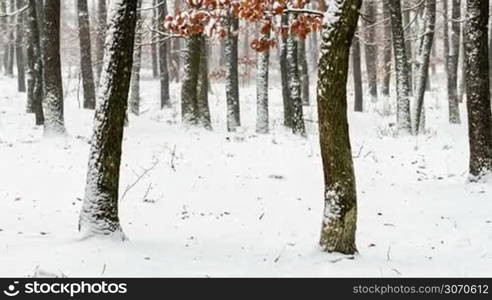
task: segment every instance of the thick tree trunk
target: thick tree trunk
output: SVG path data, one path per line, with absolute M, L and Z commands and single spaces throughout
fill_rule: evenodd
M 202 39 L 200 35 L 194 35 L 186 38 L 186 49 L 184 57 L 184 74 L 182 83 L 181 98 L 181 104 L 182 122 L 187 125 L 194 125 L 198 124 L 197 91 L 200 67 L 200 52 L 202 48 Z
M 364 45 L 365 55 L 366 70 L 368 83 L 368 91 L 370 96 L 373 103 L 377 102 L 378 98 L 378 91 L 377 87 L 378 83 L 377 72 L 377 58 L 378 48 L 376 42 L 376 34 L 375 30 L 376 18 L 376 4 L 374 0 L 365 0 L 364 3 L 364 12 L 366 16 L 364 19 L 365 33 L 365 41 Z
M 302 105 L 309 105 L 310 101 L 309 96 L 310 98 L 309 88 L 310 86 L 309 73 L 306 50 L 306 40 L 299 40 L 297 44 L 298 48 L 298 61 L 301 85 L 301 89 Z
M 97 5 L 98 3 L 97 16 L 97 23 L 96 46 L 96 64 L 97 82 L 97 86 L 99 83 L 103 64 L 104 52 L 106 35 L 107 27 L 107 13 L 106 0 L 98 0 Z
M 348 68 L 351 43 L 357 24 L 361 0 L 335 0 L 330 2 L 328 9 L 330 16 L 323 31 L 318 81 L 318 106 L 321 152 L 323 163 L 325 187 L 325 203 L 320 242 L 321 247 L 328 252 L 338 252 L 346 254 L 354 254 L 357 250 L 355 240 L 357 217 L 357 195 L 347 116 L 347 88 Z
M 95 109 L 95 104 L 96 100 L 93 70 L 92 67 L 91 46 L 90 27 L 87 0 L 77 0 L 78 25 L 80 48 L 80 68 L 82 77 L 84 101 L 82 106 L 86 109 Z
M 383 96 L 388 97 L 390 96 L 390 85 L 391 75 L 392 49 L 391 51 L 392 39 L 391 18 L 387 2 L 383 0 L 383 17 L 385 21 L 384 26 L 384 32 L 383 63 L 383 77 L 382 88 L 381 93 L 382 91 Z
M 46 1 L 44 8 L 44 35 L 42 39 L 43 53 L 43 80 L 44 86 L 43 109 L 45 118 L 44 127 L 44 131 L 45 135 L 50 136 L 61 135 L 65 133 L 64 116 L 63 90 L 60 53 L 60 1 Z
M 159 45 L 159 54 L 160 76 L 160 89 L 161 109 L 167 107 L 171 107 L 170 95 L 169 86 L 169 79 L 168 56 L 168 42 L 161 42 Z M 166 1 L 163 1 L 159 8 L 159 19 L 163 21 L 168 12 Z M 164 32 L 163 23 L 165 22 L 161 22 L 162 26 L 160 30 Z
M 467 95 L 468 123 L 469 132 L 470 162 L 469 169 L 471 175 L 479 177 L 492 171 L 492 134 L 491 111 L 488 51 L 488 35 L 487 28 L 489 16 L 488 15 L 488 0 L 467 0 L 466 20 L 464 38 L 465 36 L 465 58 L 466 62 L 465 75 Z
M 429 65 L 431 53 L 431 49 L 433 48 L 434 33 L 436 20 L 436 0 L 426 0 L 423 16 L 423 22 L 420 35 L 421 39 L 417 55 L 416 76 L 416 92 L 415 96 L 416 105 L 415 103 L 416 110 L 414 126 L 414 134 L 418 134 L 425 131 L 424 106 L 424 99 L 427 81 L 429 74 Z
M 28 0 L 29 7 L 27 11 L 27 29 L 28 39 L 27 47 L 28 69 L 28 102 L 27 112 L 34 112 L 35 116 L 36 125 L 43 125 L 44 119 L 42 104 L 43 96 L 43 84 L 42 63 L 40 39 L 40 34 L 38 24 L 38 20 L 36 0 Z
M 229 16 L 227 22 L 227 29 L 228 33 L 226 39 L 225 53 L 226 61 L 226 90 L 227 112 L 227 130 L 231 133 L 241 126 L 240 112 L 239 91 L 238 59 L 238 37 L 237 32 L 239 29 L 239 20 L 235 17 Z
M 354 96 L 354 111 L 359 112 L 363 112 L 363 94 L 361 64 L 361 59 L 360 46 L 359 37 L 355 34 L 352 41 L 352 64 L 353 74 Z
M 284 120 L 284 127 L 292 128 L 293 124 L 292 111 L 292 104 L 290 99 L 288 81 L 288 76 L 287 53 L 287 36 L 281 35 L 280 52 L 280 58 L 279 56 L 280 63 L 281 83 L 283 104 Z M 284 14 L 281 16 L 281 20 L 282 26 L 288 26 L 288 16 Z
M 135 31 L 135 37 L 133 58 L 132 73 L 130 87 L 130 91 L 129 104 L 131 113 L 132 113 L 138 116 L 140 113 L 140 79 L 142 55 L 142 44 L 141 46 L 142 38 L 142 18 L 141 13 L 139 9 L 141 8 L 142 0 L 137 0 L 137 7 L 138 10 L 137 15 L 137 23 Z
M 95 117 L 95 122 L 89 160 L 86 189 L 79 222 L 79 229 L 85 237 L 106 235 L 124 239 L 124 235 L 120 224 L 118 213 L 118 197 L 120 169 L 124 123 L 127 106 L 133 56 L 134 38 L 137 16 L 137 2 L 132 0 L 113 1 L 111 20 L 109 24 L 109 31 L 112 35 L 105 50 L 104 64 Z
M 23 43 L 24 19 L 22 14 L 18 13 L 16 17 L 16 30 L 15 47 L 17 72 L 18 86 L 18 92 L 26 92 L 25 66 L 24 59 L 24 54 L 23 50 L 24 46 Z M 16 5 L 17 9 L 21 9 L 24 5 L 24 0 L 16 0 Z
M 256 132 L 260 134 L 265 134 L 269 133 L 269 94 L 269 73 L 270 53 L 270 49 L 268 49 L 259 53 L 258 54 L 257 74 L 256 83 L 257 108 L 256 127 Z M 263 39 L 269 39 L 271 35 L 265 34 L 260 37 Z
M 393 42 L 393 50 L 395 58 L 395 70 L 397 98 L 397 122 L 398 132 L 401 134 L 410 134 L 411 132 L 410 95 L 411 86 L 410 85 L 410 78 L 409 65 L 406 52 L 404 32 L 403 30 L 400 0 L 385 0 L 387 2 L 391 17 Z

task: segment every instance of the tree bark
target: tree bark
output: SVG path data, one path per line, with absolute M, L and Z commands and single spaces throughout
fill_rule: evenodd
M 257 75 L 256 82 L 257 109 L 256 128 L 256 132 L 260 134 L 265 134 L 269 133 L 269 94 L 269 73 L 270 53 L 270 49 L 266 50 L 258 53 Z M 264 34 L 260 37 L 263 39 L 269 39 L 271 34 Z
M 388 97 L 390 96 L 390 90 L 391 70 L 392 56 L 391 43 L 392 39 L 391 18 L 387 2 L 383 0 L 383 17 L 385 21 L 384 24 L 384 30 L 383 65 L 383 73 L 382 92 L 383 96 Z
M 206 40 L 206 37 L 202 35 L 201 37 L 201 46 L 199 68 L 199 73 L 197 87 L 197 106 L 198 123 L 204 128 L 208 130 L 212 130 L 212 126 L 209 105 L 208 93 L 209 89 L 208 68 L 208 44 Z
M 28 100 L 27 111 L 35 113 L 35 121 L 36 125 L 43 125 L 44 119 L 42 104 L 43 98 L 43 82 L 42 61 L 40 39 L 40 34 L 38 24 L 38 20 L 36 0 L 28 0 L 29 7 L 27 11 L 27 22 L 28 28 L 27 32 L 28 36 L 27 50 L 28 66 L 27 83 L 28 81 Z
M 152 43 L 150 47 L 151 51 L 152 72 L 153 76 L 154 79 L 159 78 L 159 72 L 158 51 L 156 41 L 158 40 L 158 36 L 154 30 L 151 34 L 152 38 Z M 159 26 L 158 27 L 159 21 L 159 16 L 158 9 L 153 9 L 152 22 L 152 29 L 157 30 Z M 153 0 L 151 4 L 155 7 L 158 3 L 158 0 Z
M 309 87 L 310 87 L 309 72 L 306 51 L 306 40 L 299 40 L 297 44 L 298 48 L 298 60 L 301 85 L 301 89 L 302 105 L 309 105 L 310 101 L 309 96 L 310 98 Z
M 109 29 L 112 37 L 106 45 L 103 70 L 97 106 L 95 114 L 95 122 L 88 167 L 87 181 L 84 199 L 79 221 L 79 229 L 85 237 L 98 236 L 112 236 L 123 239 L 125 238 L 120 223 L 118 213 L 118 193 L 124 123 L 127 106 L 133 56 L 134 39 L 137 16 L 137 2 L 132 0 L 113 1 L 112 14 Z
M 239 20 L 231 15 L 229 15 L 227 19 L 227 33 L 225 49 L 226 65 L 226 90 L 227 112 L 227 130 L 230 132 L 236 131 L 237 127 L 241 126 L 240 112 L 239 87 L 238 60 L 238 40 Z
M 377 57 L 378 49 L 375 38 L 376 36 L 375 28 L 376 18 L 376 6 L 374 0 L 365 0 L 364 3 L 364 12 L 367 18 L 364 18 L 365 34 L 365 41 L 364 45 L 365 55 L 366 70 L 368 83 L 368 91 L 370 96 L 373 103 L 377 102 L 378 98 L 378 91 L 377 84 L 378 86 L 377 69 Z
M 92 52 L 91 45 L 90 26 L 87 0 L 77 0 L 78 25 L 80 48 L 80 68 L 82 77 L 84 101 L 82 106 L 86 109 L 95 109 L 95 104 L 96 100 L 93 70 L 92 67 L 92 59 L 91 54 Z
M 408 74 L 409 86 L 409 96 L 413 96 L 414 83 L 413 82 L 413 52 L 412 42 L 410 38 L 408 38 L 412 33 L 412 24 L 410 24 L 410 10 L 405 6 L 405 11 L 401 14 L 401 0 L 398 0 L 400 7 L 400 14 L 402 17 L 402 25 L 403 35 L 405 43 L 405 49 L 408 68 L 407 70 Z M 409 32 L 405 36 L 405 31 Z M 404 27 L 407 30 L 403 30 Z M 393 31 L 394 34 L 394 28 Z
M 280 63 L 281 83 L 283 104 L 284 118 L 284 126 L 289 128 L 293 128 L 293 120 L 292 105 L 289 93 L 288 78 L 287 52 L 287 36 L 281 35 L 280 54 L 280 58 L 279 56 Z M 281 23 L 283 27 L 288 26 L 288 16 L 285 14 L 281 16 Z
M 142 55 L 142 44 L 141 46 L 142 38 L 142 16 L 140 10 L 142 4 L 142 0 L 137 0 L 137 22 L 135 32 L 135 36 L 132 71 L 130 87 L 130 93 L 129 104 L 131 113 L 135 115 L 140 115 L 140 79 Z
M 465 58 L 466 62 L 465 73 L 467 96 L 468 122 L 469 134 L 470 159 L 469 170 L 471 175 L 477 178 L 492 171 L 492 135 L 490 89 L 488 51 L 488 35 L 487 28 L 489 16 L 488 15 L 488 0 L 466 0 L 467 5 L 465 21 Z
M 98 3 L 97 16 L 97 23 L 96 46 L 96 64 L 97 86 L 99 83 L 102 70 L 104 54 L 105 43 L 107 27 L 107 13 L 106 0 L 98 0 L 97 5 Z
M 457 78 L 458 76 L 458 64 L 460 48 L 460 25 L 458 21 L 461 17 L 460 8 L 460 0 L 452 0 L 451 26 L 451 30 L 448 30 L 450 38 L 448 45 L 449 52 L 447 52 L 446 60 L 447 72 L 447 86 L 449 110 L 449 122 L 452 124 L 460 124 L 461 122 L 459 107 L 459 103 L 457 86 L 458 82 Z M 447 8 L 447 2 L 444 0 L 445 5 Z M 447 29 L 450 27 L 446 25 Z
M 168 56 L 168 42 L 161 42 L 159 45 L 159 54 L 160 76 L 160 89 L 161 109 L 167 107 L 171 107 L 170 95 L 169 86 L 169 79 Z M 163 0 L 162 5 L 159 6 L 159 19 L 163 21 L 168 12 L 167 5 L 167 1 Z M 159 30 L 164 31 L 163 22 L 161 22 L 162 26 Z
M 348 68 L 351 42 L 357 25 L 361 0 L 334 0 L 328 5 L 329 20 L 325 20 L 326 24 L 323 31 L 318 81 L 318 108 L 321 152 L 323 164 L 325 187 L 325 202 L 320 242 L 321 247 L 328 252 L 338 252 L 346 254 L 353 254 L 357 252 L 355 237 L 357 217 L 357 202 L 356 187 L 347 116 L 347 88 Z
M 411 132 L 410 95 L 411 86 L 410 85 L 410 74 L 409 69 L 410 69 L 407 57 L 405 40 L 402 22 L 401 4 L 399 0 L 385 0 L 387 2 L 391 17 L 393 42 L 393 50 L 395 59 L 395 70 L 397 98 L 397 122 L 398 132 L 401 134 L 410 134 Z
M 18 13 L 16 16 L 16 30 L 15 47 L 17 71 L 18 87 L 18 92 L 26 92 L 25 66 L 24 60 L 23 43 L 24 19 L 22 14 Z M 24 5 L 24 0 L 16 0 L 16 8 L 21 9 Z
M 197 90 L 200 68 L 200 51 L 202 48 L 200 35 L 194 35 L 186 38 L 186 48 L 184 58 L 184 73 L 181 92 L 181 104 L 182 122 L 187 125 L 195 125 L 198 123 L 197 106 Z
M 44 86 L 43 109 L 45 118 L 44 127 L 44 134 L 47 136 L 53 136 L 65 134 L 64 117 L 63 91 L 60 52 L 60 1 L 54 0 L 52 1 L 46 1 L 44 5 L 44 34 L 42 39 L 43 53 L 43 80 Z
M 352 41 L 352 65 L 353 73 L 354 95 L 354 111 L 359 112 L 363 112 L 363 94 L 361 64 L 361 59 L 360 46 L 359 37 L 355 34 Z
M 429 65 L 431 53 L 433 46 L 434 34 L 436 18 L 436 0 L 426 0 L 423 15 L 423 22 L 421 32 L 421 39 L 417 55 L 416 76 L 416 112 L 414 126 L 414 132 L 416 135 L 425 131 L 424 106 L 424 99 L 429 71 Z

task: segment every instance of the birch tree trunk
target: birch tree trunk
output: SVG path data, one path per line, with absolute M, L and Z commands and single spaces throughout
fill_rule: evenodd
M 135 30 L 137 17 L 137 2 L 132 0 L 121 0 L 112 2 L 109 30 L 111 37 L 106 45 L 103 70 L 95 115 L 94 131 L 91 145 L 88 168 L 87 181 L 84 199 L 79 221 L 79 229 L 84 237 L 99 236 L 111 236 L 121 239 L 125 239 L 118 215 L 118 199 L 119 181 L 124 125 L 130 82 Z
M 318 106 L 321 152 L 323 164 L 325 186 L 324 209 L 320 242 L 321 247 L 328 252 L 338 252 L 346 254 L 353 254 L 357 252 L 355 237 L 357 218 L 357 195 L 347 116 L 347 88 L 348 68 L 351 42 L 357 25 L 361 0 L 334 0 L 329 2 L 327 14 L 331 17 L 325 20 L 325 24 L 322 36 L 321 56 L 319 65 L 318 86 Z
M 269 99 L 268 95 L 269 91 L 269 69 L 270 51 L 269 49 L 258 53 L 257 76 L 256 80 L 257 98 L 257 109 L 256 128 L 256 132 L 260 134 L 265 134 L 269 133 Z M 269 39 L 270 34 L 265 34 L 260 37 L 264 39 Z

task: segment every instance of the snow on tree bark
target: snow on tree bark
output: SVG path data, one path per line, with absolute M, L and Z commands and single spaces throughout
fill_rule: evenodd
M 361 65 L 361 57 L 359 37 L 355 34 L 352 41 L 352 61 L 354 93 L 354 111 L 359 112 L 363 112 L 363 94 Z
M 36 125 L 43 125 L 44 119 L 42 104 L 43 98 L 43 84 L 42 61 L 40 46 L 40 34 L 38 24 L 38 20 L 36 0 L 28 0 L 29 7 L 27 11 L 27 40 L 28 38 L 27 47 L 28 71 L 27 77 L 28 89 L 28 104 L 27 111 L 35 113 L 35 119 Z
M 365 36 L 364 34 L 365 41 L 364 45 L 365 55 L 366 70 L 368 83 L 368 91 L 372 102 L 374 103 L 378 101 L 378 94 L 377 61 L 377 57 L 378 49 L 375 38 L 376 38 L 375 26 L 376 22 L 376 5 L 374 0 L 365 0 L 364 3 L 364 13 L 366 17 L 363 19 L 364 27 Z
M 151 36 L 152 34 L 152 41 L 153 41 L 150 47 L 151 49 L 152 70 L 153 78 L 159 78 L 158 51 L 157 46 L 155 42 L 158 38 L 157 32 L 153 31 L 152 30 Z M 158 13 L 158 9 L 153 9 L 152 22 L 152 27 L 154 30 L 158 29 L 159 20 L 158 18 L 159 14 Z M 157 0 L 153 0 L 151 4 L 155 7 L 157 4 Z
M 181 104 L 182 122 L 187 125 L 195 125 L 198 123 L 197 106 L 197 90 L 200 65 L 200 61 L 201 39 L 200 35 L 193 35 L 186 38 L 186 48 L 184 56 L 184 73 L 181 90 Z
M 356 187 L 347 116 L 347 77 L 351 43 L 357 23 L 362 0 L 331 0 L 325 16 L 322 37 L 321 54 L 318 77 L 318 108 L 321 152 L 323 164 L 325 187 L 325 203 L 320 242 L 321 247 L 328 252 L 338 252 L 346 254 L 353 254 L 357 251 L 355 239 L 357 212 Z
M 94 78 L 92 66 L 92 59 L 91 55 L 92 51 L 91 47 L 90 24 L 88 11 L 87 0 L 77 0 L 78 25 L 80 48 L 80 68 L 82 76 L 83 90 L 84 99 L 83 106 L 86 109 L 95 109 L 95 97 L 96 99 L 95 91 Z
M 166 41 L 159 43 L 159 54 L 160 76 L 160 89 L 161 109 L 172 106 L 170 100 L 169 81 L 168 56 L 168 43 Z M 161 5 L 159 7 L 159 19 L 164 20 L 168 13 L 167 5 L 167 1 L 163 0 Z M 161 27 L 160 31 L 164 31 L 163 27 Z
M 270 51 L 269 49 L 259 52 L 257 58 L 258 58 L 257 71 L 256 85 L 257 107 L 256 128 L 256 132 L 260 134 L 267 134 L 269 131 L 269 95 L 268 97 L 269 89 L 269 73 L 270 55 Z M 270 34 L 263 34 L 261 38 L 270 39 Z
M 429 71 L 429 65 L 431 53 L 431 49 L 433 48 L 434 33 L 436 20 L 436 0 L 426 0 L 425 3 L 423 15 L 423 23 L 421 27 L 421 33 L 418 35 L 422 37 L 417 51 L 416 62 L 416 80 L 415 103 L 414 134 L 424 133 L 425 129 L 425 122 L 424 113 L 425 109 L 424 104 L 424 99 Z
M 409 7 L 405 7 L 405 10 L 402 15 L 401 8 L 401 0 L 397 0 L 400 6 L 400 14 L 402 18 L 402 28 L 406 28 L 403 32 L 403 36 L 405 43 L 405 49 L 407 61 L 408 68 L 407 68 L 409 84 L 409 96 L 413 96 L 413 86 L 414 88 L 413 79 L 413 50 L 411 36 L 414 36 L 413 30 L 413 26 L 410 19 L 410 11 Z M 407 0 L 407 4 L 413 3 Z M 390 4 L 392 1 L 386 2 Z M 392 28 L 394 34 L 394 29 Z M 386 1 L 388 0 L 383 0 Z
M 401 134 L 411 134 L 410 96 L 410 92 L 411 88 L 410 83 L 410 68 L 407 57 L 405 40 L 402 22 L 401 4 L 399 0 L 385 0 L 387 2 L 391 17 L 392 29 L 393 51 L 394 55 L 397 98 L 397 122 L 398 132 Z
M 65 134 L 64 117 L 63 91 L 61 67 L 60 48 L 60 1 L 46 1 L 44 8 L 44 18 L 43 22 L 44 28 L 44 32 L 42 40 L 43 72 L 44 93 L 43 100 L 43 108 L 45 120 L 44 123 L 44 134 L 47 136 L 53 136 Z
M 306 133 L 303 112 L 301 89 L 301 84 L 298 65 L 298 58 L 297 37 L 293 34 L 289 34 L 287 41 L 287 80 L 289 91 L 289 95 L 292 112 L 292 133 L 304 136 Z M 292 22 L 296 19 L 296 14 L 289 14 L 289 21 Z
M 84 237 L 110 235 L 124 239 L 124 235 L 120 223 L 118 213 L 118 199 L 119 181 L 124 125 L 130 82 L 135 30 L 137 17 L 137 2 L 132 0 L 113 0 L 106 44 L 104 64 L 95 115 L 94 131 L 91 145 L 85 194 L 79 221 L 79 229 Z
M 7 61 L 6 65 L 5 74 L 8 76 L 13 76 L 14 74 L 14 65 L 15 43 L 15 39 L 13 27 L 9 25 L 11 24 L 15 24 L 15 16 L 13 16 L 8 19 L 9 24 L 7 34 L 8 38 L 6 61 Z M 15 11 L 15 0 L 10 0 L 9 5 L 9 12 L 12 13 Z
M 238 40 L 239 20 L 235 17 L 229 15 L 226 22 L 227 30 L 227 34 L 225 47 L 226 67 L 226 91 L 227 113 L 227 130 L 230 132 L 236 131 L 237 127 L 241 126 L 240 112 L 239 87 L 238 62 Z
M 479 177 L 492 171 L 492 134 L 490 90 L 488 51 L 488 34 L 487 30 L 488 20 L 488 0 L 466 0 L 467 5 L 465 21 L 465 30 L 464 34 L 465 40 L 465 74 L 467 97 L 468 123 L 470 155 L 469 170 L 472 176 Z

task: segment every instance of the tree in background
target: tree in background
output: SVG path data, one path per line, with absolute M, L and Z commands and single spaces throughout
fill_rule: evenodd
M 90 26 L 87 0 L 77 0 L 77 5 L 78 27 L 80 47 L 80 68 L 82 77 L 84 101 L 82 106 L 86 109 L 95 109 L 95 91 L 94 78 L 92 66 L 91 47 Z

